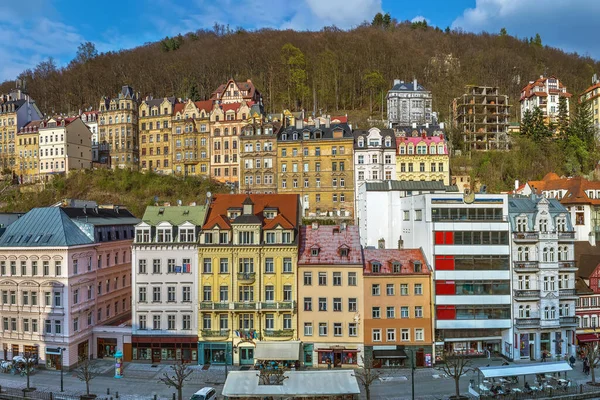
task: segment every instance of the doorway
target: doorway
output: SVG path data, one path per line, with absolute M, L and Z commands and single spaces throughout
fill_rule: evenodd
M 531 361 L 535 361 L 535 343 L 529 343 L 529 357 Z
M 159 363 L 161 359 L 161 349 L 159 348 L 153 348 L 152 351 L 152 363 Z
M 424 367 L 424 349 L 420 348 L 416 353 L 416 358 L 415 363 L 416 367 Z
M 254 348 L 250 347 L 244 347 L 239 349 L 240 351 L 240 365 L 253 365 L 254 363 Z
M 342 351 L 340 350 L 335 350 L 334 353 L 334 368 L 341 368 L 342 364 Z

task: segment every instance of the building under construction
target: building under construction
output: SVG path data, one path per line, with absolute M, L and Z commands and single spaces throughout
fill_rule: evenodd
M 508 150 L 508 133 L 510 110 L 509 100 L 507 95 L 500 94 L 498 87 L 467 85 L 463 95 L 454 99 L 452 105 L 453 125 L 462 134 L 463 142 L 463 149 L 468 152 L 473 151 L 504 150 Z

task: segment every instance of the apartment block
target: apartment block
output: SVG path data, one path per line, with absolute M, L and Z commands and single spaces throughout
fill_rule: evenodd
M 34 183 L 40 180 L 39 167 L 38 168 L 39 154 L 39 127 L 44 121 L 40 120 L 28 122 L 24 127 L 21 128 L 17 134 L 16 147 L 16 154 L 18 154 L 18 159 L 16 173 L 21 184 L 28 183 Z
M 208 177 L 210 174 L 211 153 L 210 140 L 210 114 L 212 110 L 212 101 L 200 101 L 194 102 L 190 100 L 185 102 L 175 104 L 174 108 L 172 141 L 171 146 L 173 153 L 173 173 L 178 176 L 201 176 Z
M 432 92 L 426 89 L 414 79 L 413 82 L 405 82 L 395 78 L 394 84 L 387 94 L 387 100 L 388 120 L 390 128 L 394 128 L 404 126 L 409 126 L 415 123 L 419 124 L 434 123 L 434 115 L 432 111 Z
M 160 99 L 155 99 L 147 97 L 141 101 L 139 108 L 139 132 L 140 170 L 143 172 L 151 171 L 160 174 L 168 175 L 172 173 L 172 149 L 171 145 L 172 141 L 172 120 L 173 110 L 177 100 L 173 97 L 167 97 Z
M 558 115 L 560 98 L 563 97 L 567 99 L 567 112 L 569 108 L 569 98 L 573 95 L 567 91 L 566 86 L 555 76 L 546 77 L 542 75 L 537 80 L 531 81 L 521 90 L 520 105 L 520 116 L 522 121 L 526 111 L 533 112 L 537 107 L 541 110 L 546 124 L 556 124 Z
M 441 181 L 446 185 L 450 185 L 450 176 L 448 143 L 444 131 L 444 125 L 443 123 L 438 126 L 428 125 L 421 126 L 405 127 L 399 129 L 400 133 L 395 139 L 396 145 L 396 174 L 393 179 L 401 181 Z

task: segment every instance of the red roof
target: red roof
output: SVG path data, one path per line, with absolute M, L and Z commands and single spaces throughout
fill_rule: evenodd
M 230 80 L 225 84 L 221 84 L 212 94 L 210 99 L 212 100 L 223 99 L 223 93 L 229 85 L 230 83 L 234 82 L 239 89 L 248 93 L 242 97 L 246 99 L 258 100 L 260 96 L 254 85 L 250 79 L 246 81 L 237 82 L 239 81 Z
M 587 197 L 586 190 L 600 190 L 600 181 L 590 181 L 582 177 L 560 178 L 556 173 L 549 173 L 540 181 L 529 181 L 528 184 L 532 190 L 538 193 L 546 191 L 557 190 L 566 190 L 567 192 L 560 200 L 561 204 L 565 205 L 574 204 L 587 204 L 600 205 L 600 199 Z
M 249 196 L 253 204 L 253 215 L 259 218 L 263 225 L 263 229 L 272 229 L 266 226 L 275 226 L 273 221 L 281 221 L 282 228 L 291 229 L 296 228 L 299 215 L 299 198 L 297 194 L 252 194 L 248 195 L 242 194 L 216 194 L 212 199 L 206 218 L 207 222 L 203 225 L 203 229 L 212 229 L 216 224 L 222 229 L 230 229 L 232 221 L 229 220 L 227 211 L 231 208 L 242 208 L 244 202 Z M 266 208 L 273 208 L 278 210 L 278 215 L 273 219 L 267 219 L 263 217 L 263 210 Z
M 362 252 L 359 237 L 359 230 L 358 226 L 348 226 L 345 228 L 335 225 L 321 225 L 313 227 L 311 226 L 302 226 L 300 232 L 299 264 L 312 265 L 324 265 L 363 264 Z M 347 257 L 342 256 L 340 251 L 343 247 L 349 249 Z M 312 254 L 312 248 L 318 248 L 318 254 L 314 256 Z
M 392 274 L 393 272 L 392 266 L 394 262 L 399 262 L 401 265 L 401 274 L 415 274 L 414 265 L 416 261 L 421 263 L 421 272 L 415 272 L 418 274 L 430 274 L 430 271 L 427 265 L 425 257 L 420 249 L 365 249 L 363 253 L 365 261 L 364 272 L 366 274 L 372 272 L 372 264 L 377 261 L 381 266 L 379 274 Z
M 40 125 L 43 121 L 41 120 L 33 120 L 24 125 L 19 131 L 18 134 L 26 134 L 37 133 L 39 129 Z
M 273 229 L 277 227 L 278 226 L 280 226 L 285 229 L 293 229 L 294 225 L 290 222 L 281 214 L 276 214 L 278 215 L 274 218 L 265 220 L 265 225 L 264 223 L 263 229 Z
M 552 78 L 558 80 L 558 86 L 560 90 L 565 89 L 566 90 L 565 86 L 554 76 L 546 77 L 542 76 L 535 81 L 528 84 L 521 90 L 521 100 L 535 96 L 547 96 L 546 92 L 535 91 L 534 88 L 537 86 L 544 88 L 546 83 L 547 79 Z M 571 93 L 559 91 L 559 90 L 551 90 L 551 91 L 563 96 L 570 97 L 572 96 Z
M 198 101 L 194 102 L 195 105 L 198 110 L 203 110 L 208 113 L 212 110 L 213 104 L 214 103 L 210 100 L 206 100 L 202 101 Z M 182 102 L 184 103 L 176 103 L 174 106 L 173 110 L 173 114 L 176 114 L 178 112 L 182 112 L 188 103 L 186 102 Z

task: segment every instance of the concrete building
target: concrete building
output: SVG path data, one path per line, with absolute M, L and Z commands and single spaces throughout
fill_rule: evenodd
M 0 280 L 2 328 L 0 332 L 0 342 L 4 359 L 10 359 L 18 355 L 38 355 L 41 365 L 53 369 L 70 368 L 94 353 L 92 348 L 104 342 L 99 335 L 97 343 L 92 342 L 94 326 L 110 323 L 127 318 L 131 304 L 131 245 L 134 225 L 139 221 L 125 209 L 117 207 L 106 208 L 90 203 L 82 208 L 65 207 L 50 207 L 33 209 L 8 227 L 0 239 Z M 64 348 L 64 358 L 61 366 L 61 356 L 56 348 Z M 124 345 L 123 351 L 127 352 L 128 346 Z
M 17 132 L 16 149 L 15 153 L 19 155 L 15 166 L 17 175 L 21 184 L 32 183 L 38 182 L 40 178 L 38 162 L 39 158 L 39 128 L 43 121 L 37 120 L 28 123 Z
M 409 126 L 415 123 L 420 124 L 431 123 L 435 122 L 432 110 L 432 96 L 431 91 L 427 90 L 414 79 L 413 82 L 405 82 L 395 78 L 393 86 L 387 93 L 387 107 L 389 127 L 394 128 L 401 126 Z
M 403 366 L 409 367 L 413 365 L 417 367 L 432 366 L 433 320 L 431 313 L 432 292 L 431 283 L 431 272 L 421 249 L 382 249 L 367 248 L 363 250 L 365 263 L 363 275 L 365 306 L 364 328 L 365 356 L 372 357 L 376 366 L 388 367 Z
M 140 170 L 144 172 L 151 171 L 160 174 L 168 175 L 172 173 L 172 156 L 173 150 L 171 146 L 172 140 L 172 118 L 174 106 L 178 100 L 174 97 L 168 97 L 155 99 L 147 97 L 141 101 L 139 108 L 139 132 Z
M 67 174 L 73 170 L 90 169 L 92 164 L 92 150 L 91 139 L 92 135 L 88 126 L 78 117 L 67 118 L 55 117 L 47 120 L 41 123 L 39 129 L 39 172 L 41 179 L 47 180 L 57 174 Z
M 22 86 L 20 81 L 17 81 L 17 87 L 9 93 L 0 95 L 0 163 L 3 168 L 10 168 L 14 173 L 17 166 L 16 155 L 16 146 L 15 141 L 17 133 L 22 128 L 29 122 L 43 119 L 43 114 L 38 108 L 34 100 L 27 94 Z
M 567 100 L 567 112 L 569 108 L 569 98 L 573 95 L 567 91 L 563 83 L 554 76 L 546 77 L 541 75 L 539 79 L 530 82 L 521 90 L 520 105 L 520 117 L 522 121 L 526 111 L 533 112 L 537 107 L 542 111 L 546 124 L 556 123 L 559 109 L 559 99 L 564 96 Z
M 210 115 L 213 105 L 212 101 L 199 101 L 195 102 L 189 101 L 175 104 L 173 118 L 173 129 L 171 146 L 173 154 L 172 166 L 173 173 L 178 176 L 199 176 L 210 177 L 211 152 L 210 141 Z
M 101 150 L 105 152 L 108 150 L 105 144 L 102 150 L 99 145 L 98 126 L 98 111 L 87 111 L 80 114 L 80 119 L 87 125 L 91 133 L 92 158 L 92 162 L 96 163 L 100 162 L 99 155 Z
M 299 355 L 299 343 L 293 339 L 299 337 L 297 325 L 297 272 L 299 223 L 300 219 L 298 195 L 289 194 L 265 194 L 233 195 L 221 194 L 212 197 L 202 230 L 198 247 L 198 261 L 201 266 L 199 289 L 200 307 L 198 334 L 198 364 L 220 364 L 253 365 L 266 345 L 276 352 L 285 348 L 293 341 Z
M 393 130 L 389 129 L 381 130 L 377 128 L 371 128 L 368 131 L 360 130 L 353 130 L 354 140 L 354 166 L 355 186 L 356 188 L 364 182 L 373 182 L 396 179 L 396 138 Z
M 298 300 L 300 304 L 300 310 L 298 314 L 299 338 L 303 344 L 303 364 L 308 367 L 326 368 L 330 366 L 336 368 L 348 367 L 352 368 L 362 364 L 361 358 L 364 354 L 364 331 L 361 326 L 364 322 L 365 309 L 363 271 L 363 260 L 357 226 L 334 225 L 320 225 L 315 222 L 310 226 L 302 226 L 301 230 L 298 266 Z
M 396 138 L 396 175 L 393 179 L 401 181 L 441 181 L 446 185 L 450 184 L 449 150 L 444 130 L 444 125 L 443 123 L 438 126 L 429 125 L 419 126 L 415 124 L 411 127 L 404 127 L 399 129 L 400 133 Z
M 135 226 L 136 235 L 132 250 L 133 286 L 132 339 L 132 359 L 155 363 L 181 360 L 196 363 L 198 359 L 198 282 L 200 278 L 198 266 L 198 237 L 205 215 L 205 206 L 174 206 L 164 205 L 147 207 L 141 222 Z
M 577 321 L 575 316 L 577 295 L 575 289 L 577 267 L 574 260 L 574 231 L 568 211 L 555 199 L 532 195 L 528 197 L 508 197 L 509 218 L 511 226 L 513 270 L 512 278 L 514 327 L 514 359 L 540 360 L 543 353 L 561 356 L 575 354 L 574 338 Z
M 463 95 L 454 99 L 452 103 L 452 119 L 454 127 L 462 134 L 464 151 L 508 150 L 508 131 L 510 115 L 510 107 L 508 96 L 500 93 L 500 88 L 494 87 L 471 85 L 467 85 Z

